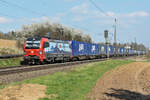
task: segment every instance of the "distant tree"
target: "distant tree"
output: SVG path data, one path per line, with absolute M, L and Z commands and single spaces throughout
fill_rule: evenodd
M 75 35 L 73 40 L 76 41 L 83 41 L 82 36 L 79 34 L 77 34 Z
M 13 39 L 17 40 L 18 41 L 18 45 L 23 46 L 24 42 L 24 40 L 25 40 L 29 37 L 33 37 L 38 35 L 39 36 L 47 36 L 51 38 L 51 39 L 62 40 L 71 40 L 87 42 L 92 42 L 92 40 L 90 36 L 85 34 L 84 33 L 83 31 L 76 29 L 72 29 L 74 28 L 64 26 L 58 23 L 55 23 L 45 22 L 43 23 L 37 23 L 29 25 L 23 25 L 21 30 L 17 31 L 12 31 L 5 34 L 1 33 L 0 34 L 0 38 Z
M 1 40 L 4 36 L 4 33 L 0 31 L 0 38 Z

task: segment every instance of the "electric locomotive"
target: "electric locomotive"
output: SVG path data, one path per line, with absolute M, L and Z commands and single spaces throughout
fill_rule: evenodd
M 23 63 L 26 64 L 36 64 L 51 63 L 56 61 L 60 61 L 69 60 L 71 56 L 70 57 L 71 53 L 70 42 L 68 41 L 52 40 L 49 39 L 44 37 L 32 37 L 27 39 L 24 45 L 24 50 L 25 56 L 24 54 L 24 59 Z

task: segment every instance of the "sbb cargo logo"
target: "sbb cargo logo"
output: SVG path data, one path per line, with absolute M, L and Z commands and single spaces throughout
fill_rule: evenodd
M 84 50 L 84 44 L 79 44 L 79 51 L 80 51 Z

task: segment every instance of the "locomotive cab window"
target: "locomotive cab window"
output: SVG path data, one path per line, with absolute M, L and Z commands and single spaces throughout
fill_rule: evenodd
M 43 47 L 44 48 L 45 48 L 49 47 L 49 43 L 48 42 L 44 42 Z
M 40 41 L 33 40 L 35 41 L 26 41 L 26 43 L 25 48 L 28 49 L 39 49 L 40 47 Z

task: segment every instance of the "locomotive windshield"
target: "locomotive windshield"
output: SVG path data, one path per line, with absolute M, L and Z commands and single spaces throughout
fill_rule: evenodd
M 38 39 L 32 38 L 28 38 L 30 39 L 27 39 L 25 48 L 28 49 L 39 49 L 40 47 L 40 40 Z

